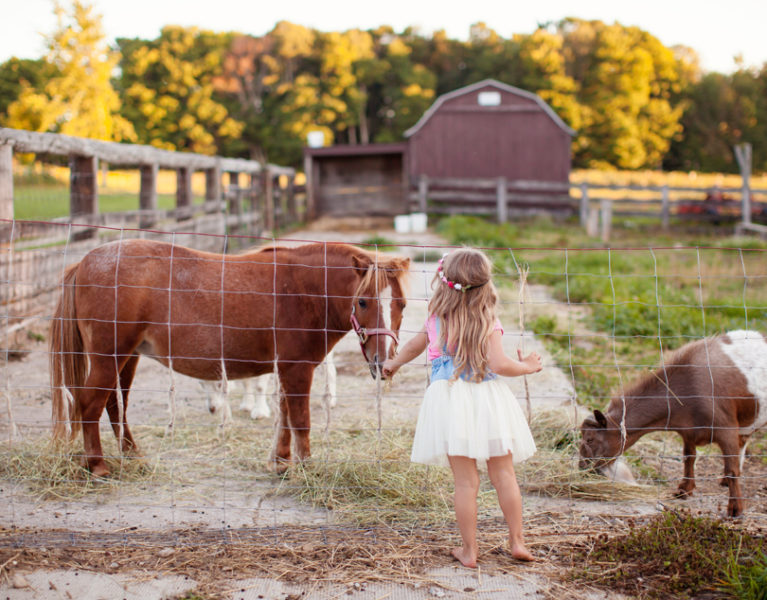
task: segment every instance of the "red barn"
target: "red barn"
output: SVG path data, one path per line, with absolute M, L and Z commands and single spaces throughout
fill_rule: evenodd
M 429 199 L 447 198 L 458 211 L 467 192 L 452 193 L 438 190 L 445 180 L 467 180 L 467 185 L 490 186 L 495 195 L 495 179 L 504 178 L 508 184 L 508 200 L 517 207 L 568 206 L 568 190 L 571 161 L 571 139 L 575 132 L 536 94 L 493 80 L 485 80 L 440 96 L 415 125 L 404 133 L 407 144 L 377 144 L 304 149 L 309 215 L 394 215 L 407 212 L 411 204 L 411 190 L 424 175 L 430 180 Z M 492 195 L 462 207 L 487 212 L 495 212 L 496 201 Z M 557 193 L 559 200 L 545 202 L 543 195 Z M 454 212 L 454 208 L 446 208 L 443 212 Z
M 536 94 L 493 80 L 485 80 L 440 96 L 415 125 L 404 133 L 408 139 L 409 171 L 411 178 L 426 175 L 433 178 L 487 178 L 505 176 L 509 181 L 520 180 L 568 183 L 571 163 L 571 139 L 575 132 Z

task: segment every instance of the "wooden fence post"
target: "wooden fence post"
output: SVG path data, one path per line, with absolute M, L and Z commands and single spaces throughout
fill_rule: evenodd
M 227 190 L 227 210 L 229 214 L 240 215 L 242 214 L 242 206 L 239 182 L 240 173 L 236 172 L 229 172 L 228 175 L 229 184 Z
M 13 220 L 14 216 L 13 189 L 13 177 L 12 166 L 13 146 L 12 142 L 4 143 L 0 142 L 0 219 L 6 219 Z M 13 231 L 13 223 L 0 223 L 0 242 L 9 242 Z
M 581 196 L 580 199 L 580 222 L 581 226 L 586 227 L 588 222 L 589 214 L 589 203 L 588 186 L 585 182 L 580 185 Z
M 600 203 L 601 221 L 601 240 L 606 243 L 610 240 L 612 221 L 612 201 L 608 199 L 602 199 Z
M 427 175 L 421 174 L 418 181 L 418 198 L 419 208 L 420 212 L 425 213 L 427 212 L 428 189 L 429 185 L 429 180 Z
M 273 176 L 271 170 L 268 165 L 265 165 L 262 173 L 263 181 L 264 209 L 265 225 L 266 229 L 271 231 L 274 230 L 275 224 L 275 212 L 273 186 Z
M 294 175 L 288 175 L 288 180 L 286 192 L 287 198 L 287 207 L 289 218 L 291 223 L 295 223 L 299 220 L 296 200 Z
M 662 204 L 661 210 L 662 222 L 662 230 L 669 230 L 670 211 L 670 207 L 669 188 L 667 184 L 662 186 L 661 194 Z
M 92 216 L 98 213 L 98 192 L 97 187 L 98 165 L 98 159 L 91 156 L 84 156 L 72 155 L 69 162 L 70 170 L 70 213 L 71 217 L 80 216 Z
M 750 179 L 752 165 L 752 145 L 749 143 L 742 143 L 734 147 L 736 156 L 740 169 L 742 180 L 742 220 L 743 224 L 751 224 Z
M 595 237 L 598 235 L 600 214 L 595 204 L 587 203 L 587 209 L 586 232 L 588 236 Z
M 507 197 L 508 199 L 507 190 L 507 181 L 505 177 L 498 177 L 496 189 L 497 201 L 497 217 L 499 223 L 506 223 L 508 214 Z
M 214 167 L 205 170 L 205 181 L 206 185 L 205 200 L 206 205 L 211 205 L 206 210 L 206 212 L 219 212 L 221 208 L 221 167 L 218 164 Z
M 305 203 L 306 207 L 305 212 L 305 220 L 311 220 L 316 218 L 316 199 L 314 193 L 315 186 L 319 184 L 314 179 L 314 165 L 311 155 L 307 153 L 304 157 L 305 191 Z
M 249 175 L 249 186 L 248 190 L 249 206 L 249 210 L 254 213 L 258 212 L 261 216 L 261 208 L 259 204 L 260 174 L 252 172 Z M 262 225 L 261 218 L 258 226 Z
M 155 212 L 158 206 L 157 199 L 157 188 L 158 164 L 140 165 L 140 181 L 139 206 L 141 211 L 148 211 L 148 214 L 141 214 L 139 221 L 139 228 L 147 228 L 153 226 L 156 222 Z
M 192 170 L 188 167 L 181 167 L 177 169 L 177 183 L 176 198 L 177 220 L 183 220 L 191 217 L 192 195 Z
M 89 222 L 94 221 L 98 211 L 98 158 L 91 156 L 71 155 L 69 160 L 70 174 L 70 219 L 75 220 L 79 219 Z M 79 240 L 95 237 L 97 231 L 91 228 L 84 231 L 75 233 L 72 239 Z
M 12 143 L 0 143 L 0 219 L 7 219 L 12 220 L 14 217 L 13 192 L 13 171 L 12 167 L 13 149 Z

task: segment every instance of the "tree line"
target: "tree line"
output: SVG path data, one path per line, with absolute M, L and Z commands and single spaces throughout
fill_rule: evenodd
M 683 46 L 667 47 L 648 32 L 637 27 L 571 18 L 540 25 L 535 32 L 504 38 L 481 22 L 472 26 L 468 41 L 451 39 L 441 30 L 427 36 L 412 28 L 397 32 L 385 24 L 373 30 L 325 32 L 282 21 L 262 37 L 168 25 L 155 40 L 119 38 L 112 47 L 106 41 L 100 17 L 86 0 L 73 0 L 70 5 L 55 4 L 57 27 L 46 37 L 48 53 L 37 60 L 12 58 L 0 65 L 0 124 L 10 127 L 153 145 L 161 148 L 241 157 L 299 166 L 308 131 L 323 131 L 326 144 L 399 141 L 439 95 L 489 77 L 538 94 L 577 132 L 572 147 L 574 166 L 591 168 L 664 169 L 737 172 L 733 144 L 752 143 L 755 171 L 767 171 L 767 62 L 760 70 L 741 67 L 731 74 L 702 73 L 695 50 Z

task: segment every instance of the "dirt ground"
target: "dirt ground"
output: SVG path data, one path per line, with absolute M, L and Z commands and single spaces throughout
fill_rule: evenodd
M 208 597 L 289 599 L 354 597 L 361 599 L 434 598 L 523 598 L 546 597 L 621 598 L 618 594 L 572 587 L 560 580 L 563 558 L 558 553 L 559 545 L 590 534 L 620 532 L 629 518 L 655 513 L 660 505 L 681 505 L 719 515 L 726 505 L 726 492 L 716 485 L 722 465 L 701 459 L 697 495 L 685 504 L 671 499 L 675 478 L 681 476 L 678 443 L 670 438 L 660 441 L 667 457 L 661 460 L 670 483 L 646 500 L 594 502 L 570 497 L 549 497 L 525 492 L 536 484 L 534 473 L 520 476 L 529 546 L 542 560 L 532 565 L 520 565 L 504 554 L 504 529 L 498 509 L 481 514 L 482 570 L 465 570 L 449 559 L 448 548 L 458 540 L 456 528 L 404 532 L 371 528 L 354 529 L 337 519 L 332 510 L 316 508 L 275 491 L 284 481 L 266 470 L 266 452 L 274 430 L 270 419 L 254 421 L 237 411 L 238 400 L 233 399 L 234 427 L 259 441 L 249 463 L 253 478 L 229 472 L 224 464 L 210 464 L 202 447 L 196 456 L 193 444 L 227 439 L 218 417 L 208 413 L 198 381 L 170 373 L 157 363 L 142 358 L 135 381 L 128 414 L 130 423 L 153 432 L 150 447 L 164 449 L 161 482 L 117 485 L 104 493 L 88 494 L 81 498 L 39 499 L 27 484 L 0 479 L 0 597 L 22 600 L 48 598 L 134 598 L 144 600 L 179 597 L 202 586 Z M 428 372 L 423 358 L 400 372 L 390 390 L 383 392 L 364 366 L 356 339 L 351 333 L 337 346 L 338 404 L 328 412 L 322 398 L 323 380 L 315 380 L 312 401 L 314 431 L 414 425 Z M 0 387 L 7 404 L 0 420 L 0 441 L 14 449 L 49 432 L 50 410 L 46 345 L 39 339 L 1 365 Z M 289 235 L 295 240 L 361 241 L 375 234 L 412 246 L 399 249 L 413 258 L 412 282 L 401 336 L 406 339 L 423 324 L 434 262 L 423 261 L 426 253 L 446 244 L 433 234 L 406 235 L 387 230 L 331 232 L 315 229 Z M 525 332 L 524 347 L 544 355 L 544 370 L 528 379 L 533 412 L 562 408 L 576 412 L 570 373 L 558 369 L 539 341 Z M 759 461 L 750 459 L 745 484 L 749 501 L 747 519 L 767 512 L 764 470 Z M 366 541 L 375 536 L 374 546 L 409 555 L 411 562 L 364 562 Z M 536 286 L 529 291 L 541 311 L 567 312 Z M 510 320 L 504 320 L 506 352 L 514 353 L 524 338 Z M 176 390 L 174 434 L 166 433 L 171 386 Z M 521 379 L 507 380 L 525 408 L 525 384 Z M 101 430 L 105 442 L 113 438 L 105 419 Z M 294 564 L 314 565 L 296 575 Z

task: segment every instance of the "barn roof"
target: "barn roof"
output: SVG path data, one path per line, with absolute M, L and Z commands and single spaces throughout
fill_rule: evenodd
M 548 104 L 536 94 L 498 81 L 493 79 L 487 79 L 455 90 L 439 96 L 429 109 L 425 112 L 416 124 L 412 127 L 404 132 L 404 137 L 410 137 L 419 131 L 439 108 L 447 101 L 456 97 L 470 93 L 489 86 L 532 100 L 564 131 L 570 136 L 574 136 L 576 132 L 566 124 Z
M 345 157 L 350 156 L 359 156 L 389 154 L 403 154 L 407 149 L 407 145 L 404 141 L 397 143 L 382 143 L 351 145 L 337 145 L 314 148 L 304 147 L 304 154 L 313 156 L 314 157 L 337 156 Z

